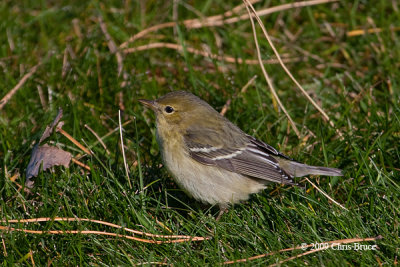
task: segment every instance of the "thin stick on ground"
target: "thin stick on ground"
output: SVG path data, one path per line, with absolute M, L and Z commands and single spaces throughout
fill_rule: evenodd
M 221 115 L 224 116 L 228 110 L 232 101 L 231 99 L 228 99 L 220 112 Z
M 53 221 L 79 222 L 89 222 L 104 225 L 118 229 L 121 229 L 134 234 L 150 237 L 156 238 L 175 239 L 189 239 L 198 241 L 203 240 L 209 239 L 206 237 L 200 237 L 184 235 L 165 235 L 153 234 L 127 228 L 116 224 L 99 220 L 83 218 L 71 217 L 57 217 L 53 218 L 47 217 L 39 217 L 41 218 L 21 219 L 14 219 L 8 220 L 6 219 L 0 220 L 1 223 L 33 223 Z
M 115 54 L 117 60 L 118 68 L 118 75 L 119 77 L 122 72 L 123 68 L 123 60 L 122 56 L 117 47 L 114 41 L 111 37 L 107 30 L 107 27 L 101 15 L 100 17 L 99 15 L 98 19 L 100 26 L 101 29 L 106 39 L 107 43 L 108 46 L 111 53 Z
M 335 2 L 340 0 L 312 0 L 310 1 L 303 1 L 285 4 L 264 9 L 256 12 L 259 17 L 264 16 L 286 10 L 297 8 L 305 7 L 309 6 Z M 236 23 L 243 20 L 247 20 L 250 16 L 249 14 L 243 14 L 243 15 L 226 19 L 213 21 L 213 20 L 202 22 L 204 21 L 198 20 L 194 21 L 190 24 L 189 24 L 187 28 L 190 29 L 200 28 L 204 27 L 219 26 Z
M 141 263 L 133 264 L 136 266 L 156 266 L 163 265 L 172 266 L 174 265 L 166 262 L 145 262 Z
M 335 126 L 333 122 L 321 107 L 314 101 L 300 84 L 294 77 L 288 69 L 282 60 L 269 35 L 259 16 L 258 17 L 257 12 L 252 5 L 248 0 L 243 0 L 251 10 L 254 15 L 264 34 L 264 35 L 273 51 L 277 58 L 280 63 L 280 64 L 287 74 L 297 86 L 303 94 L 311 103 L 323 116 L 329 123 L 334 129 L 336 127 Z M 339 136 L 343 137 L 343 135 L 339 130 L 338 132 Z
M 91 127 L 86 124 L 83 126 L 88 129 L 96 138 L 100 144 L 101 144 L 108 155 L 110 154 L 110 152 L 107 148 L 107 147 L 103 141 L 100 137 Z
M 56 129 L 57 133 L 58 132 L 65 136 L 68 139 L 88 155 L 92 155 L 92 152 L 84 146 L 78 142 L 78 141 L 65 131 L 62 128 L 58 127 Z
M 31 261 L 32 266 L 36 266 L 35 263 L 34 259 L 33 258 L 33 252 L 31 249 L 28 254 L 29 254 L 29 257 Z
M 215 20 L 230 17 L 234 15 L 236 15 L 246 7 L 245 3 L 243 3 L 239 5 L 230 10 L 227 11 L 222 15 L 213 16 L 215 17 Z M 255 4 L 261 1 L 262 0 L 248 0 L 253 4 Z M 211 18 L 213 17 L 208 17 Z
M 251 25 L 252 25 L 253 35 L 256 46 L 257 53 L 259 64 L 270 89 L 270 90 L 278 104 L 288 119 L 294 131 L 298 137 L 299 139 L 300 137 L 300 133 L 291 117 L 290 116 L 286 109 L 281 102 L 275 90 L 271 80 L 268 75 L 262 62 L 261 54 L 257 38 L 256 31 L 253 19 L 250 15 L 251 14 L 248 5 L 246 5 L 246 8 L 249 14 Z M 247 2 L 248 4 L 248 0 L 243 0 Z
M 34 230 L 22 229 L 10 227 L 0 226 L 0 230 L 7 231 L 12 231 L 29 233 L 34 234 L 86 234 L 90 234 L 110 236 L 124 238 L 131 240 L 139 241 L 139 242 L 156 244 L 175 243 L 179 243 L 192 241 L 196 241 L 198 240 L 184 239 L 180 239 L 158 240 L 152 240 L 139 238 L 127 235 L 118 234 L 114 233 L 101 231 L 85 230 L 50 230 L 46 231 Z
M 74 158 L 71 158 L 71 161 L 83 168 L 84 168 L 89 171 L 91 171 L 91 168 L 87 165 L 81 162 Z
M 278 265 L 287 261 L 304 256 L 308 254 L 314 253 L 323 250 L 336 247 L 343 244 L 347 244 L 359 242 L 366 242 L 379 240 L 384 238 L 380 235 L 376 237 L 360 238 L 345 239 L 322 242 L 330 246 L 324 246 L 320 249 L 314 249 L 306 252 L 286 259 L 278 263 Z M 237 263 L 245 262 L 262 258 L 285 252 L 296 250 L 304 250 L 314 246 L 314 244 L 306 244 L 308 245 L 303 245 L 290 248 L 282 249 L 278 251 L 274 251 L 272 252 L 251 257 L 237 260 L 229 261 L 224 262 L 225 265 Z M 275 264 L 270 266 L 276 266 Z
M 322 190 L 319 188 L 306 177 L 305 180 L 306 180 L 317 190 L 330 200 L 337 205 L 343 209 L 347 211 L 348 211 L 348 209 L 335 200 Z
M 127 47 L 129 43 L 134 42 L 134 41 L 143 37 L 149 33 L 157 31 L 164 28 L 175 27 L 178 23 L 174 21 L 170 22 L 154 25 L 132 36 L 129 40 L 125 42 L 120 45 L 120 48 L 125 48 Z M 244 6 L 245 5 L 241 4 L 232 9 L 232 10 L 227 11 L 223 14 L 221 14 L 204 18 L 201 18 L 201 21 L 217 21 L 227 17 L 229 17 L 238 13 Z M 196 22 L 200 21 L 200 19 L 188 19 L 183 21 L 183 26 L 184 24 L 187 28 L 187 25 L 191 25 L 196 24 Z M 252 3 L 260 2 L 258 0 L 252 0 Z
M 197 19 L 189 19 L 179 23 L 183 24 L 187 29 L 194 29 L 198 28 L 220 26 L 235 23 L 249 18 L 249 14 L 245 14 L 238 16 L 227 18 L 226 17 L 236 14 L 240 10 L 242 9 L 242 5 L 240 5 L 227 12 L 223 14 Z M 312 0 L 310 1 L 303 1 L 276 6 L 258 11 L 257 14 L 259 16 L 265 16 L 274 13 L 290 9 L 305 7 L 309 6 L 335 2 L 340 0 Z M 145 29 L 141 31 L 129 38 L 129 40 L 121 44 L 119 48 L 125 48 L 131 43 L 138 39 L 142 38 L 151 32 L 155 32 L 161 29 L 174 27 L 178 24 L 175 22 L 168 22 L 166 23 L 158 24 Z
M 41 62 L 40 62 L 31 68 L 29 72 L 24 75 L 14 88 L 11 89 L 0 101 L 0 110 L 4 109 L 3 108 L 12 97 L 25 83 L 37 70 L 38 68 L 41 64 Z
M 5 258 L 6 257 L 8 256 L 7 251 L 4 240 L 2 237 L 3 250 L 3 254 Z
M 122 131 L 121 116 L 121 111 L 120 109 L 118 114 L 119 122 L 119 127 L 120 135 L 121 147 L 123 158 L 126 175 L 130 189 L 132 189 L 132 186 L 129 175 L 128 168 L 127 164 L 126 159 L 124 148 L 123 139 Z
M 186 51 L 193 54 L 211 58 L 220 61 L 224 61 L 230 63 L 246 64 L 251 65 L 259 64 L 259 60 L 237 58 L 230 56 L 222 56 L 199 50 L 192 47 L 185 46 Z M 184 51 L 183 47 L 180 45 L 172 43 L 158 42 L 131 48 L 124 49 L 123 52 L 127 54 L 153 49 L 160 48 L 164 48 L 173 49 L 182 52 Z M 304 59 L 303 57 L 298 57 L 294 58 L 287 58 L 281 59 L 287 63 L 300 61 Z M 279 64 L 279 61 L 276 59 L 271 59 L 267 60 L 263 60 L 263 64 Z
M 245 93 L 248 87 L 254 82 L 257 77 L 257 75 L 254 75 L 242 88 L 240 91 L 240 95 L 241 94 Z M 224 116 L 228 110 L 232 101 L 233 100 L 229 98 L 226 102 L 225 104 L 220 112 L 221 115 Z
M 386 30 L 394 32 L 396 31 L 400 31 L 400 27 L 393 27 L 388 29 L 382 28 L 374 28 L 364 29 L 360 29 L 349 31 L 346 33 L 347 37 L 351 37 L 363 35 L 375 33 L 379 33 L 384 31 Z
M 245 93 L 250 85 L 252 85 L 257 77 L 257 75 L 254 75 L 241 89 L 240 93 L 243 94 Z
M 99 138 L 102 140 L 103 140 L 110 136 L 114 133 L 119 131 L 119 126 L 115 128 L 110 131 L 106 134 L 103 136 Z M 129 120 L 125 122 L 122 125 L 122 127 L 124 127 L 129 124 L 132 123 L 133 120 Z M 99 140 L 95 141 L 92 145 L 93 146 L 98 145 L 96 144 L 100 141 Z

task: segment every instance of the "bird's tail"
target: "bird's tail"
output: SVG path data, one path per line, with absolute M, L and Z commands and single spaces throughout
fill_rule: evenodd
M 283 168 L 286 172 L 295 177 L 301 177 L 307 175 L 316 175 L 337 176 L 343 176 L 342 169 L 324 167 L 316 166 L 311 166 L 294 161 L 286 160 L 287 159 L 283 159 L 278 161 L 281 168 Z

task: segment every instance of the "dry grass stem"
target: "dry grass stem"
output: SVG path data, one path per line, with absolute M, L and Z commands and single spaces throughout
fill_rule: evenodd
M 346 33 L 347 37 L 351 37 L 363 35 L 374 33 L 379 33 L 383 31 L 388 30 L 395 32 L 396 31 L 400 31 L 400 27 L 395 27 L 388 29 L 376 28 L 364 29 L 360 29 L 349 31 Z
M 224 105 L 221 111 L 220 112 L 221 115 L 224 116 L 228 110 L 231 103 L 231 99 L 228 99 Z
M 68 70 L 70 69 L 70 65 L 68 59 L 68 50 L 66 47 L 64 50 L 63 61 L 62 72 L 61 77 L 64 79 L 66 75 Z
M 14 52 L 15 48 L 15 44 L 13 38 L 12 39 L 12 34 L 9 28 L 7 28 L 6 31 L 7 38 L 9 46 L 11 52 Z
M 31 68 L 29 72 L 24 75 L 14 88 L 11 89 L 0 101 L 0 110 L 2 110 L 5 105 L 12 97 L 25 83 L 37 70 L 38 68 L 41 64 L 41 62 L 40 62 Z
M 123 91 L 120 91 L 117 95 L 118 99 L 118 103 L 120 110 L 124 111 L 123 112 L 125 111 L 124 98 Z M 121 87 L 125 87 L 126 86 L 126 82 L 123 82 L 121 85 Z
M 125 42 L 120 45 L 120 48 L 125 48 L 129 45 L 128 44 L 133 42 L 138 39 L 139 39 L 152 32 L 154 32 L 164 28 L 175 27 L 177 24 L 177 22 L 173 21 L 152 26 L 146 29 L 145 29 L 131 37 L 128 41 Z M 202 18 L 201 21 L 217 21 L 223 19 L 224 17 L 228 17 L 238 13 L 244 6 L 243 4 L 239 4 L 241 5 L 235 7 L 231 10 L 227 11 L 223 14 L 221 14 L 204 18 Z M 184 24 L 187 28 L 187 25 L 196 24 L 193 22 L 197 22 L 200 21 L 200 19 L 190 19 L 183 21 L 183 26 Z M 252 0 L 252 4 L 258 2 L 258 0 L 254 1 L 255 0 Z
M 332 2 L 336 2 L 340 0 L 313 0 L 309 1 L 303 1 L 286 4 L 284 4 L 277 6 L 261 10 L 256 13 L 259 17 L 268 15 L 274 13 L 290 9 L 298 8 L 315 5 Z M 249 14 L 243 14 L 243 15 L 235 17 L 225 19 L 221 20 L 209 21 L 201 21 L 197 20 L 191 24 L 187 26 L 188 29 L 199 28 L 204 27 L 219 26 L 236 23 L 243 20 L 247 20 L 250 16 Z M 187 25 L 184 23 L 185 27 Z
M 131 233 L 148 237 L 154 238 L 173 239 L 178 240 L 178 242 L 191 241 L 201 241 L 209 239 L 209 237 L 201 237 L 182 235 L 165 235 L 153 234 L 135 230 L 128 228 L 123 227 L 119 225 L 99 220 L 95 220 L 83 218 L 69 217 L 57 217 L 53 218 L 45 217 L 40 218 L 24 219 L 5 220 L 7 219 L 0 220 L 1 223 L 33 223 L 53 221 L 80 222 L 89 222 L 104 225 L 118 229 L 121 229 Z M 160 244 L 163 242 L 170 243 L 174 242 L 163 241 L 149 240 L 132 237 L 133 236 L 120 235 L 112 233 L 93 231 L 81 231 L 77 230 L 65 231 L 58 230 L 50 231 L 37 231 L 24 229 L 12 228 L 4 226 L 0 226 L 0 230 L 6 230 L 11 229 L 11 231 L 20 231 L 29 233 L 40 234 L 48 233 L 53 234 L 73 233 L 94 234 L 105 233 L 105 235 L 120 236 L 126 238 L 140 241 L 148 243 L 153 243 Z
M 347 211 L 348 211 L 348 209 L 336 201 L 321 189 L 319 188 L 306 177 L 305 180 L 306 180 L 317 190 L 330 200 L 337 205 L 343 209 Z
M 90 234 L 110 236 L 124 238 L 131 240 L 134 240 L 139 242 L 155 244 L 176 243 L 188 242 L 191 241 L 196 241 L 198 240 L 185 239 L 181 239 L 159 240 L 151 240 L 139 238 L 127 235 L 116 234 L 114 233 L 101 231 L 83 230 L 51 230 L 45 231 L 35 230 L 21 229 L 17 228 L 0 226 L 0 230 L 7 231 L 12 231 L 29 233 L 34 234 Z
M 47 106 L 43 90 L 41 86 L 39 85 L 37 85 L 38 92 L 41 105 L 42 105 L 43 110 L 46 110 Z
M 244 60 L 240 58 L 236 58 L 231 56 L 222 56 L 214 54 L 204 51 L 198 50 L 194 48 L 186 46 L 186 51 L 193 54 L 211 58 L 220 61 L 224 61 L 230 63 L 246 64 L 251 65 L 259 64 L 259 61 L 250 59 Z M 183 53 L 183 46 L 172 43 L 157 42 L 132 48 L 127 48 L 122 51 L 126 54 L 133 53 L 146 50 L 160 48 L 164 48 L 173 49 Z M 294 62 L 298 62 L 304 59 L 302 57 L 298 57 L 294 58 L 287 58 L 281 59 L 287 63 Z M 277 64 L 280 62 L 276 59 L 271 59 L 267 60 L 263 60 L 263 64 Z
M 74 138 L 61 128 L 59 127 L 57 127 L 56 130 L 58 132 L 65 136 L 68 139 L 88 155 L 92 155 L 92 152 L 84 146 L 81 144 Z
M 110 52 L 116 55 L 117 62 L 118 66 L 118 75 L 119 77 L 122 72 L 123 68 L 123 60 L 122 56 L 117 47 L 115 43 L 111 37 L 107 30 L 107 27 L 102 17 L 100 16 L 99 15 L 98 19 L 100 26 L 101 29 L 106 39 Z
M 120 135 L 121 147 L 123 158 L 124 164 L 124 168 L 126 173 L 126 177 L 128 181 L 130 189 L 132 189 L 132 186 L 129 175 L 128 168 L 126 160 L 125 151 L 123 141 L 122 129 L 121 118 L 121 111 L 120 109 L 118 113 L 119 123 L 119 129 Z
M 97 49 L 96 50 L 95 48 L 94 53 L 96 57 L 96 65 L 97 77 L 99 92 L 102 97 L 104 91 L 103 90 L 103 81 L 101 73 L 100 61 L 100 57 L 99 53 Z
M 20 175 L 18 172 L 13 175 L 14 176 L 9 177 L 9 178 L 12 182 L 16 181 L 16 179 L 20 177 Z
M 91 127 L 86 124 L 83 126 L 88 129 L 96 138 L 98 141 L 103 147 L 108 155 L 110 155 L 110 151 L 107 148 L 107 147 L 103 141 L 100 137 Z
M 321 107 L 314 101 L 300 84 L 294 77 L 288 69 L 282 60 L 269 35 L 264 25 L 253 6 L 247 1 L 249 0 L 242 0 L 246 2 L 253 13 L 264 34 L 264 35 L 282 67 L 288 75 L 292 80 L 298 87 L 303 94 L 311 103 L 323 116 L 329 123 L 334 129 L 336 127 L 335 126 L 333 122 Z M 343 134 L 339 131 L 337 130 L 338 133 L 342 138 Z
M 257 75 L 254 75 L 242 88 L 240 91 L 240 95 L 241 94 L 245 93 L 247 89 L 250 85 L 254 83 L 254 82 L 257 77 Z M 228 110 L 232 101 L 233 100 L 229 98 L 226 102 L 222 109 L 221 108 L 220 114 L 224 116 Z
M 21 191 L 23 189 L 25 193 L 30 194 L 32 193 L 31 190 L 29 190 L 26 186 L 24 187 L 15 181 L 12 182 L 18 187 L 18 191 Z M 26 211 L 26 208 L 23 209 Z
M 81 162 L 74 158 L 71 158 L 71 161 L 83 168 L 84 168 L 89 171 L 91 171 L 91 168 L 87 165 Z
M 33 251 L 31 250 L 30 249 L 29 256 L 30 257 L 32 266 L 36 266 L 35 263 L 34 259 L 33 258 Z
M 251 16 L 249 16 L 252 27 L 254 40 L 255 41 L 257 53 L 259 64 L 270 89 L 270 90 L 273 95 L 279 106 L 285 114 L 297 136 L 300 138 L 300 133 L 291 117 L 290 116 L 286 109 L 281 102 L 275 90 L 271 80 L 268 75 L 266 71 L 262 61 L 261 54 L 257 38 L 256 31 L 253 19 Z M 248 5 L 245 7 L 250 15 L 250 11 L 248 6 L 251 5 L 248 1 L 249 0 L 244 0 Z
M 112 135 L 114 133 L 119 131 L 119 127 L 116 127 L 100 138 L 102 140 L 103 140 L 108 137 Z M 124 127 L 129 124 L 132 123 L 133 120 L 129 120 L 125 122 L 122 125 L 122 127 Z M 97 141 L 92 144 L 92 146 L 98 145 L 96 144 L 100 141 Z
M 240 92 L 241 94 L 242 92 L 242 94 L 246 92 L 249 86 L 253 84 L 257 77 L 257 75 L 254 75 L 242 88 Z
M 193 29 L 205 27 L 210 27 L 226 25 L 235 23 L 249 18 L 249 14 L 244 14 L 236 17 L 226 18 L 227 16 L 237 14 L 243 7 L 243 3 L 229 11 L 225 12 L 224 14 L 213 16 L 208 17 L 200 19 L 191 19 L 185 20 L 181 23 L 188 29 Z M 309 6 L 316 5 L 333 2 L 337 2 L 339 0 L 312 0 L 310 1 L 303 1 L 276 6 L 258 11 L 257 14 L 259 16 L 265 16 L 273 13 L 295 8 L 299 8 Z M 126 48 L 128 45 L 136 40 L 141 38 L 152 32 L 157 31 L 161 29 L 173 27 L 178 24 L 175 22 L 168 22 L 156 25 L 155 25 L 143 30 L 129 38 L 129 40 L 121 44 L 119 48 Z M 259 1 L 251 1 L 255 3 Z
M 211 19 L 214 18 L 214 20 L 218 20 L 222 19 L 236 15 L 237 15 L 246 7 L 245 3 L 243 3 L 239 5 L 230 10 L 226 11 L 223 15 L 218 15 L 210 17 L 207 17 Z M 248 0 L 253 4 L 255 4 L 261 1 L 262 0 Z
M 164 262 L 145 262 L 141 263 L 135 264 L 135 266 L 158 266 L 160 265 L 173 266 L 173 264 L 171 264 Z
M 3 251 L 4 258 L 5 257 L 9 256 L 8 255 L 4 240 L 2 237 Z

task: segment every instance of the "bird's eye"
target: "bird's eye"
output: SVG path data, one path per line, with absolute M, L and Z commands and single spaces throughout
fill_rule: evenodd
M 167 106 L 166 105 L 165 110 L 166 113 L 170 113 L 174 112 L 174 111 L 173 107 L 169 106 Z

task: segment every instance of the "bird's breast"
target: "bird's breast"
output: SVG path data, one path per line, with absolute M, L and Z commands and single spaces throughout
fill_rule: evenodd
M 248 198 L 249 194 L 257 192 L 265 187 L 265 185 L 254 180 L 233 172 L 214 166 L 210 166 L 202 164 L 191 158 L 188 152 L 185 148 L 184 140 L 182 135 L 170 136 L 171 132 L 167 133 L 158 129 L 157 132 L 157 139 L 159 143 L 164 163 L 178 185 L 189 195 L 200 201 L 211 204 L 217 204 L 225 206 L 229 203 L 235 203 Z

